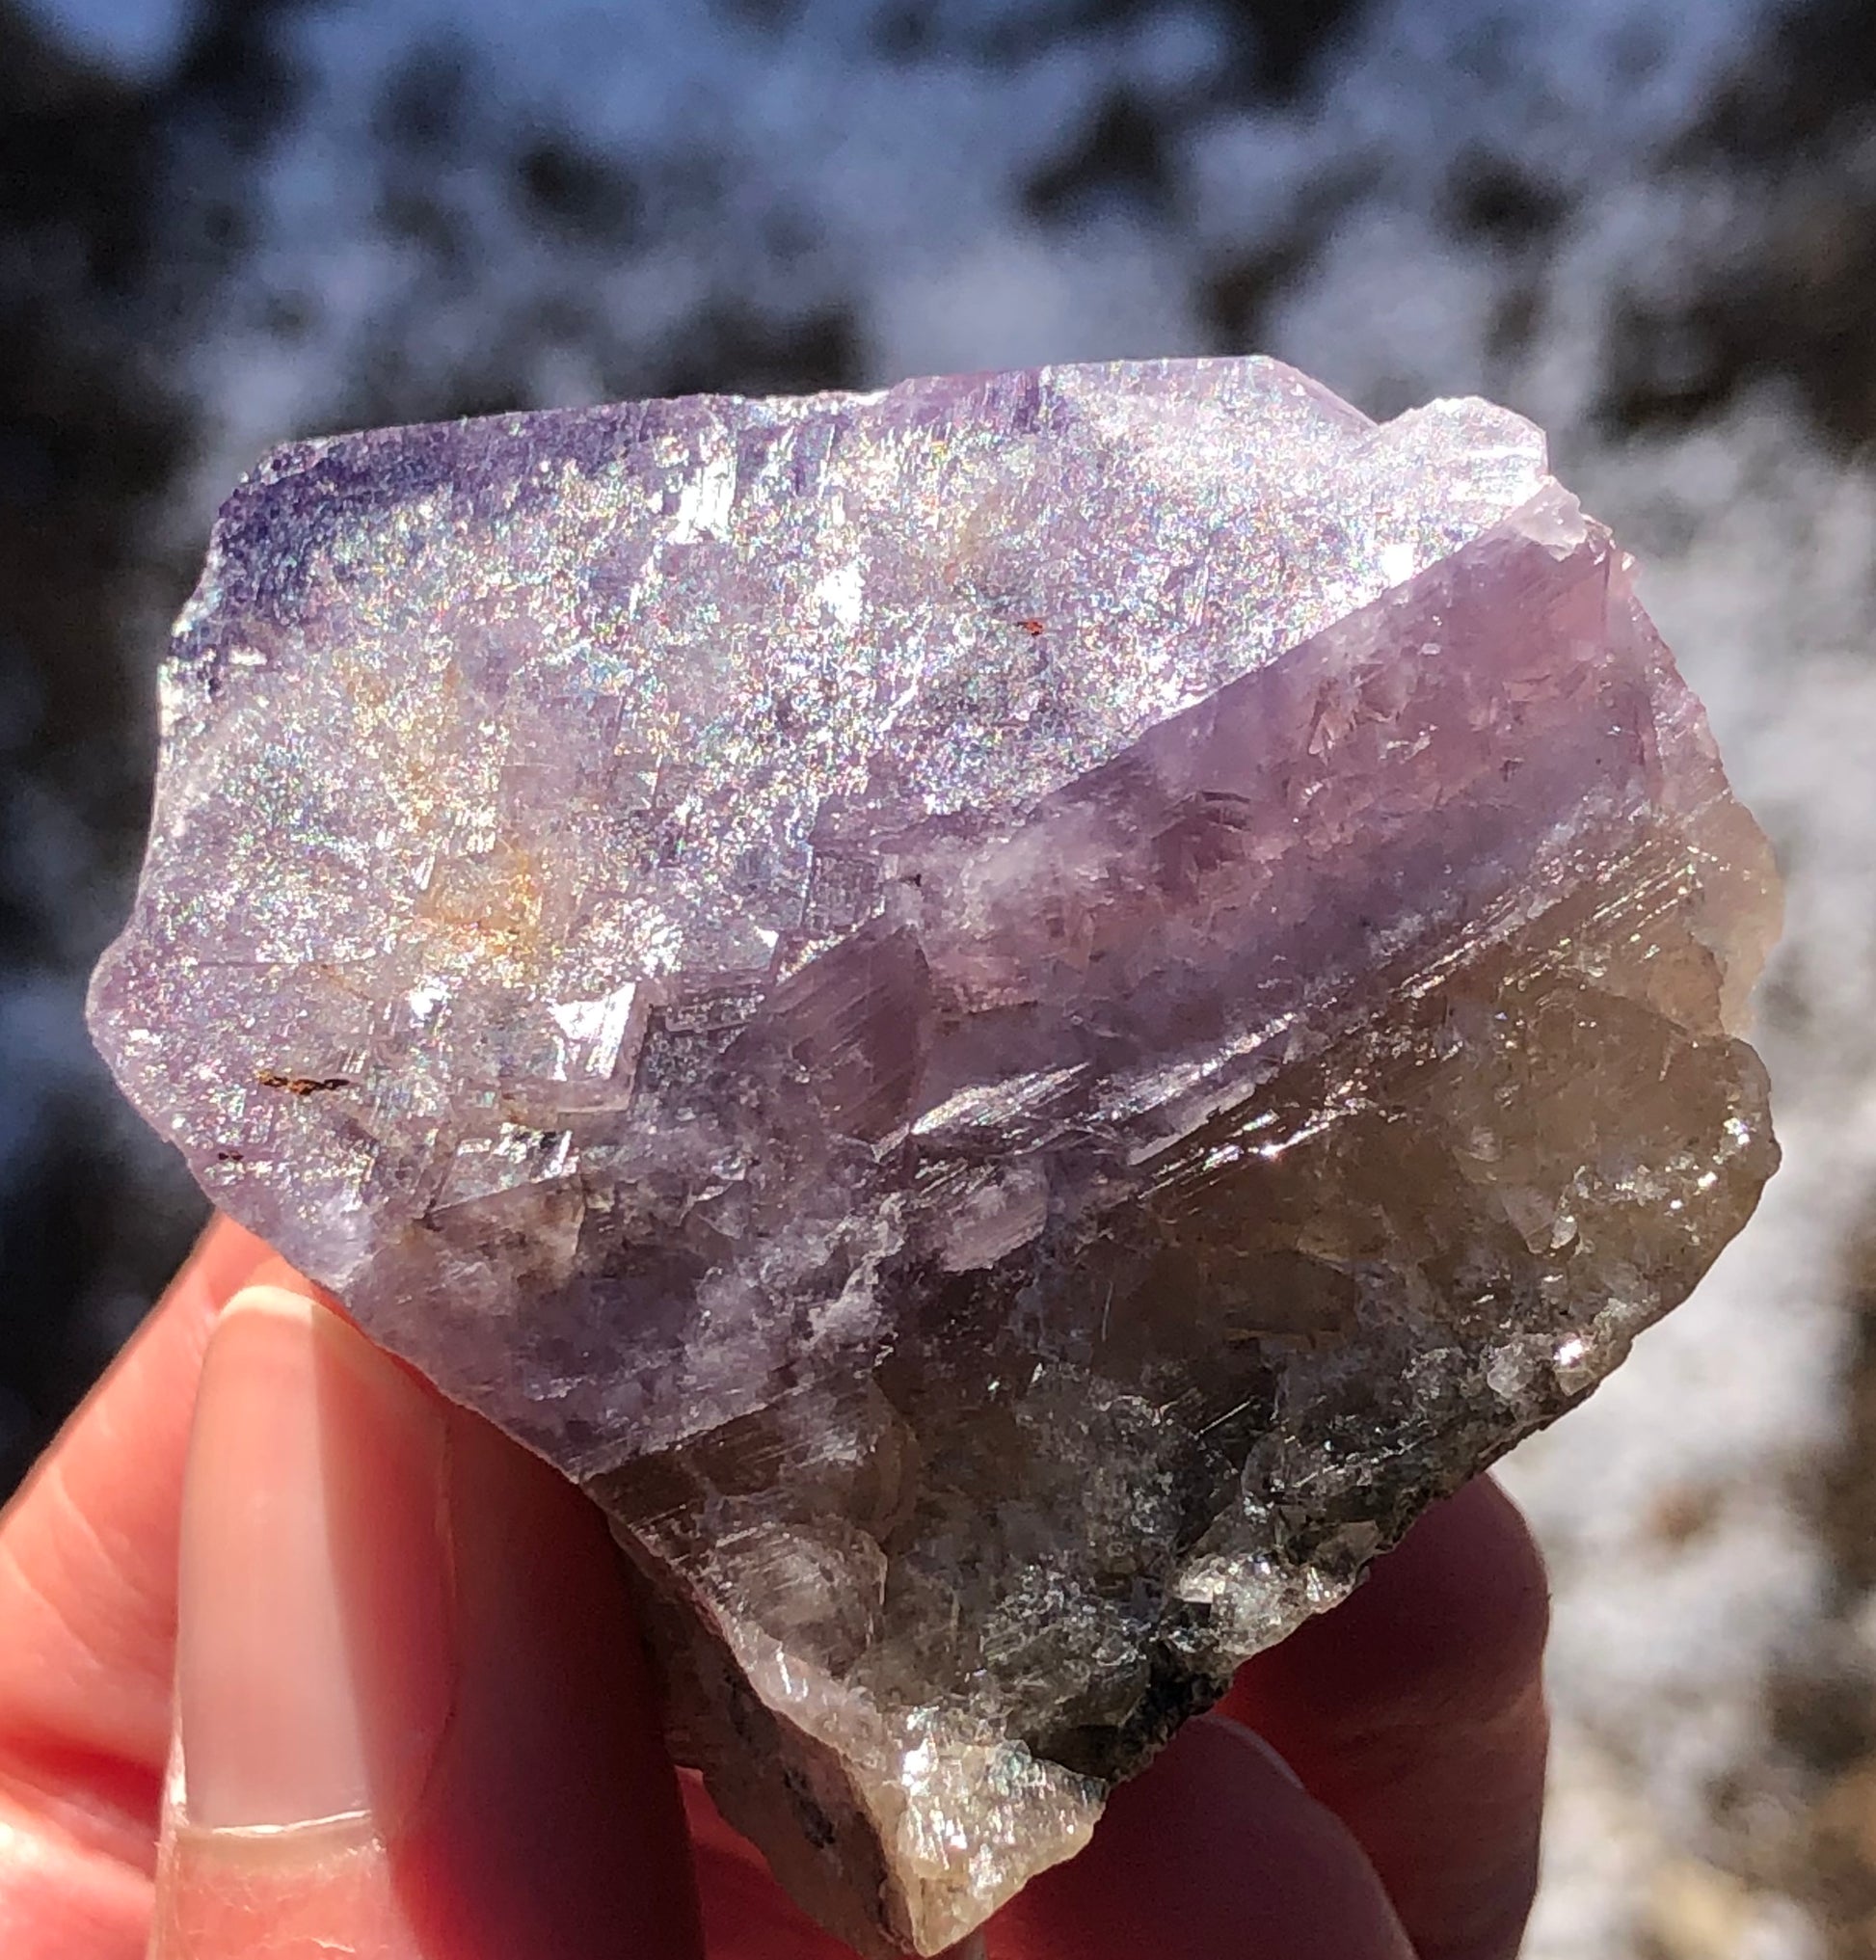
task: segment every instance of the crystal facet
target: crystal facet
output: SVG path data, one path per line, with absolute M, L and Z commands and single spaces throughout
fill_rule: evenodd
M 1548 476 L 1538 432 L 1482 402 L 1443 402 L 1380 426 L 1278 363 L 1229 361 L 1058 368 L 792 400 L 689 399 L 357 435 L 278 450 L 230 498 L 164 676 L 164 753 L 151 848 L 132 921 L 95 980 L 93 1028 L 128 1092 L 183 1150 L 214 1200 L 338 1293 L 368 1329 L 587 1487 L 630 1553 L 667 1684 L 673 1740 L 804 1904 L 865 1952 L 937 1951 L 1087 1836 L 1105 1792 L 1219 1693 L 1235 1663 L 1338 1598 L 1420 1508 L 1587 1392 L 1742 1225 L 1775 1162 L 1762 1068 L 1735 1031 L 1778 915 L 1771 862 L 1606 533 Z

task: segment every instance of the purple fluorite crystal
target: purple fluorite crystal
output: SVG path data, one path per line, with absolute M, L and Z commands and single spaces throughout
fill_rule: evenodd
M 96 978 L 93 1026 L 128 1093 L 183 1150 L 216 1202 L 339 1293 L 367 1329 L 591 1490 L 632 1557 L 670 1692 L 674 1739 L 799 1897 L 868 1951 L 937 1949 L 1086 1837 L 1104 1792 L 1219 1693 L 1236 1662 L 1337 1598 L 1423 1505 L 1587 1392 L 1741 1226 L 1775 1161 L 1761 1067 L 1732 1031 L 1777 919 L 1769 859 L 1605 532 L 1547 475 L 1537 431 L 1481 402 L 1441 403 L 1381 426 L 1269 361 L 1059 368 L 797 400 L 692 399 L 373 433 L 282 448 L 230 497 L 164 676 L 164 758 L 150 853 L 132 921 Z

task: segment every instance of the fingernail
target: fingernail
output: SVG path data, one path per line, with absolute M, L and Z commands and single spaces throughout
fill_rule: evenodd
M 428 1391 L 331 1310 L 283 1287 L 255 1286 L 235 1297 L 216 1328 L 204 1365 L 185 1478 L 177 1664 L 177 1712 L 184 1820 L 191 1831 L 263 1830 L 357 1817 L 383 1833 L 413 1808 L 442 1742 L 457 1678 L 447 1512 L 445 1419 Z
M 1227 1732 L 1242 1745 L 1248 1745 L 1253 1752 L 1260 1756 L 1296 1789 L 1304 1789 L 1301 1778 L 1286 1759 L 1258 1732 L 1233 1717 L 1212 1710 L 1199 1719 Z

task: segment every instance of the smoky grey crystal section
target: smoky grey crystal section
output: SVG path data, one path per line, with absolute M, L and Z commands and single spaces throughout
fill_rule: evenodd
M 280 449 L 229 498 L 163 677 L 164 753 L 149 854 L 132 919 L 97 973 L 92 1025 L 123 1086 L 226 1209 L 339 1294 L 368 1330 L 590 1490 L 630 1553 L 668 1691 L 673 1741 L 800 1900 L 865 1953 L 935 1952 L 1086 1839 L 1106 1791 L 1221 1692 L 1236 1663 L 1337 1598 L 1423 1506 L 1584 1395 L 1743 1225 L 1775 1161 L 1762 1069 L 1737 1029 L 1778 914 L 1771 861 L 1607 534 L 1548 475 L 1538 432 L 1482 402 L 1444 402 L 1379 426 L 1289 368 L 1250 360 L 1057 368 L 790 400 L 689 399 L 376 432 Z

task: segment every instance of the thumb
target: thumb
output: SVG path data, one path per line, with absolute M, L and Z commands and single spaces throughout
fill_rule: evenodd
M 692 1960 L 701 1950 L 676 1786 L 657 1731 L 635 1631 L 602 1521 L 570 1486 L 371 1346 L 336 1313 L 288 1289 L 260 1286 L 238 1296 L 216 1329 L 204 1365 L 184 1485 L 174 1735 L 159 1870 L 153 1960 L 492 1960 L 647 1952 Z

